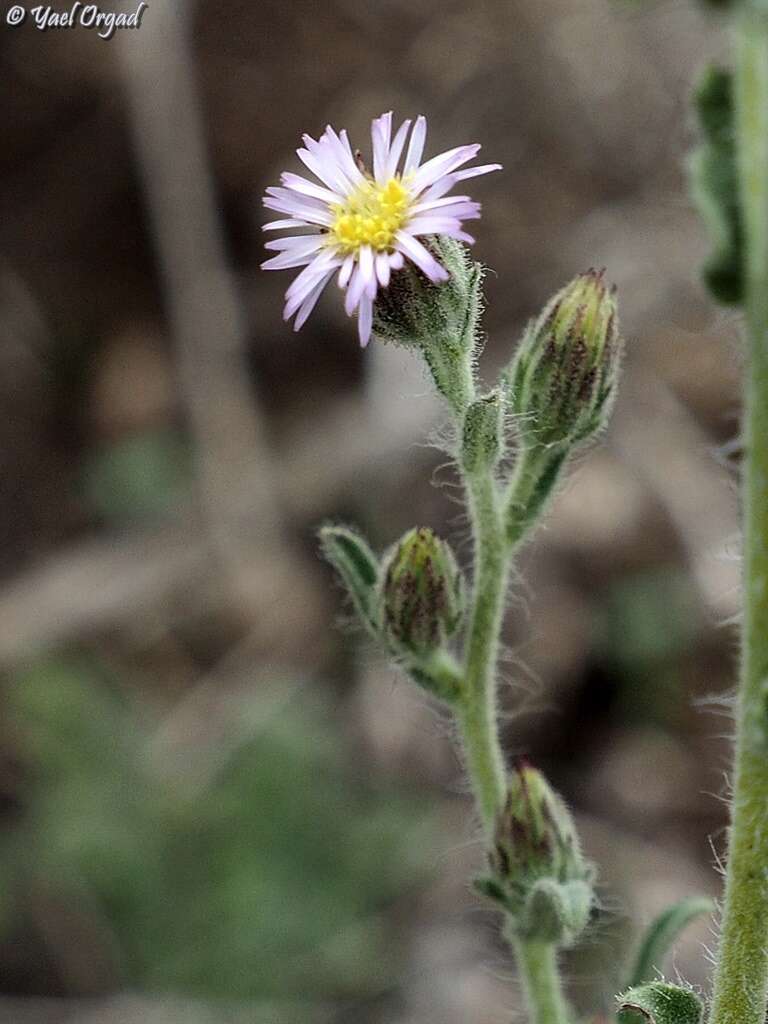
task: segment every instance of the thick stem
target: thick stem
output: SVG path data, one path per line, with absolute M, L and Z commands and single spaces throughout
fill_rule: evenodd
M 736 76 L 737 134 L 741 194 L 746 246 L 746 303 L 749 356 L 744 419 L 744 613 L 741 676 L 738 700 L 735 763 L 724 912 L 710 1024 L 764 1024 L 768 991 L 768 14 L 747 7 L 737 25 Z
M 457 712 L 462 732 L 468 773 L 476 794 L 479 809 L 487 832 L 492 834 L 497 813 L 503 805 L 506 793 L 506 773 L 497 729 L 496 670 L 504 600 L 508 576 L 508 554 L 504 538 L 496 485 L 491 472 L 483 471 L 466 480 L 475 547 L 475 573 L 465 663 L 464 695 Z
M 556 949 L 553 944 L 533 941 L 515 940 L 513 942 L 527 1004 L 531 1011 L 531 1024 L 567 1024 L 569 1017 L 568 1009 L 562 991 L 558 970 Z

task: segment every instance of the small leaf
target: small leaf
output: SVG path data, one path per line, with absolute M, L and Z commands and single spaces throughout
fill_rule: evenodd
M 375 636 L 379 635 L 376 611 L 376 586 L 378 578 L 378 560 L 365 540 L 353 530 L 338 525 L 328 525 L 321 528 L 319 535 L 322 551 L 326 559 L 334 566 L 345 585 L 363 624 Z
M 682 932 L 693 920 L 702 915 L 715 913 L 715 906 L 712 900 L 706 897 L 692 897 L 683 900 L 666 909 L 651 924 L 647 930 L 639 949 L 630 981 L 630 988 L 651 980 L 660 970 L 665 956 Z
M 632 988 L 619 998 L 619 1008 L 617 1017 L 619 1024 L 700 1024 L 703 1011 L 701 1000 L 692 990 L 678 986 L 659 981 Z

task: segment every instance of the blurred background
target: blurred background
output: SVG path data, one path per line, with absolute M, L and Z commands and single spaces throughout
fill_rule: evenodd
M 677 897 L 718 891 L 727 747 L 738 597 L 737 420 L 740 365 L 737 316 L 713 307 L 697 281 L 707 242 L 685 194 L 689 85 L 707 61 L 727 53 L 721 24 L 682 0 L 627 5 L 603 0 L 296 0 L 151 2 L 139 29 L 103 42 L 93 31 L 0 26 L 3 103 L 0 119 L 0 668 L 0 1020 L 14 1024 L 344 1024 L 492 1024 L 522 1018 L 518 986 L 489 912 L 468 888 L 482 855 L 448 722 L 348 626 L 349 607 L 317 552 L 315 527 L 328 518 L 359 524 L 382 549 L 413 524 L 432 525 L 469 561 L 467 527 L 446 457 L 425 442 L 442 420 L 420 367 L 409 355 L 374 343 L 363 353 L 332 287 L 298 336 L 280 319 L 288 275 L 262 273 L 261 192 L 296 161 L 298 138 L 334 122 L 366 152 L 371 117 L 429 115 L 428 155 L 473 140 L 505 170 L 473 185 L 484 206 L 475 255 L 489 266 L 483 375 L 489 380 L 510 357 L 525 321 L 576 271 L 603 265 L 618 286 L 628 353 L 619 402 L 605 441 L 583 456 L 521 562 L 505 631 L 505 748 L 540 765 L 574 806 L 589 856 L 599 862 L 601 907 L 586 943 L 569 958 L 570 994 L 581 1010 L 610 1008 L 636 928 Z M 666 969 L 705 985 L 710 927 L 706 920 L 687 933 Z

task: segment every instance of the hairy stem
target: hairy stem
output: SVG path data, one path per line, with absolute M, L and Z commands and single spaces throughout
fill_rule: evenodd
M 489 471 L 472 475 L 466 482 L 475 546 L 475 574 L 466 651 L 463 698 L 457 710 L 463 738 L 467 768 L 476 796 L 480 813 L 487 832 L 492 834 L 497 813 L 503 805 L 506 793 L 506 773 L 497 729 L 496 668 L 509 562 L 495 480 Z
M 557 963 L 557 953 L 554 945 L 538 941 L 512 940 L 516 955 L 527 1004 L 531 1011 L 531 1024 L 568 1024 L 569 1014 L 562 991 Z
M 741 673 L 737 712 L 737 730 L 725 902 L 710 1024 L 764 1024 L 768 991 L 768 209 L 768 14 L 755 6 L 746 6 L 737 23 L 736 58 L 736 121 L 741 199 L 745 230 L 746 310 L 749 351 L 744 420 L 744 612 Z

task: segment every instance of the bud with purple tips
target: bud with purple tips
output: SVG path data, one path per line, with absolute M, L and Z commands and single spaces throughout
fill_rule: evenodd
M 622 345 L 618 329 L 615 290 L 607 285 L 602 272 L 591 270 L 579 275 L 552 298 L 538 318 L 529 327 L 508 373 L 511 408 L 518 418 L 518 428 L 522 439 L 528 446 L 569 447 L 589 439 L 605 425 L 614 400 Z

